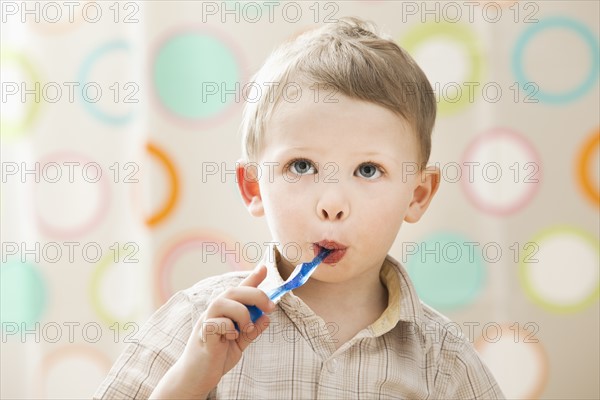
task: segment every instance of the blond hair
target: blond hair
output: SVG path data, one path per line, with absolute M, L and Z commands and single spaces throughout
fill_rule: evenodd
M 250 81 L 262 90 L 256 101 L 246 101 L 241 127 L 243 157 L 247 160 L 256 160 L 260 153 L 266 125 L 274 110 L 285 94 L 286 85 L 290 83 L 330 88 L 349 97 L 374 103 L 389 109 L 406 120 L 415 132 L 420 146 L 420 160 L 422 168 L 428 162 L 431 149 L 431 134 L 435 120 L 436 104 L 432 88 L 424 73 L 410 55 L 389 38 L 378 32 L 374 24 L 352 17 L 347 17 L 302 34 L 291 41 L 283 44 L 273 52 Z

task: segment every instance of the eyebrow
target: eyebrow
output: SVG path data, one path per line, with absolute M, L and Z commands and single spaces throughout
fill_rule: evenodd
M 377 156 L 385 158 L 385 163 L 397 163 L 396 158 L 392 155 L 384 152 L 374 151 L 362 152 L 364 151 L 358 151 L 350 153 L 351 156 L 368 158 L 379 157 Z M 286 148 L 280 151 L 275 154 L 276 158 L 286 158 L 291 156 L 295 152 L 304 152 L 313 151 L 318 152 L 320 151 L 319 147 L 294 146 Z
M 290 156 L 290 153 L 299 152 L 313 151 L 317 150 L 318 152 L 318 148 L 313 148 L 301 146 L 299 147 L 288 147 L 279 151 L 278 150 L 275 154 L 276 158 L 280 158 L 281 157 L 285 158 Z
M 368 157 L 373 156 L 383 156 L 389 158 L 391 158 L 390 155 L 382 152 L 372 151 L 368 151 L 370 152 L 356 152 L 352 153 L 353 155 L 366 156 Z
M 297 151 L 319 151 L 321 148 L 317 147 L 295 146 L 289 147 L 278 152 L 278 154 L 286 154 L 290 152 Z M 351 152 L 351 155 L 364 156 L 375 156 L 379 155 L 389 157 L 390 155 L 384 152 L 375 151 L 363 152 L 361 151 Z

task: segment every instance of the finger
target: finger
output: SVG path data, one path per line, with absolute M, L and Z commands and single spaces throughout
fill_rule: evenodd
M 209 344 L 215 344 L 227 340 L 236 340 L 239 336 L 239 332 L 235 329 L 233 321 L 228 318 L 223 317 L 219 318 L 211 318 L 204 321 L 200 324 L 200 331 L 198 336 L 201 342 Z
M 202 328 L 202 324 L 207 320 L 217 318 L 226 317 L 223 312 L 218 312 L 218 305 L 215 309 L 215 300 L 196 322 L 193 327 L 192 336 L 196 337 L 199 335 Z M 239 287 L 256 287 L 264 280 L 267 274 L 266 266 L 262 265 L 257 268 L 247 277 L 241 282 Z M 248 300 L 249 305 L 255 305 L 260 308 L 263 312 L 270 312 L 276 307 L 261 290 L 258 292 L 258 298 L 251 297 L 249 301 Z M 250 319 L 248 314 L 247 322 L 245 323 L 237 321 L 240 326 L 246 327 L 250 327 Z M 246 304 L 243 300 L 243 298 L 237 298 L 243 301 L 241 303 Z M 246 313 L 248 313 L 246 308 Z
M 266 278 L 267 274 L 266 266 L 262 265 L 254 269 L 253 272 L 240 283 L 239 286 L 249 286 L 256 287 Z
M 247 347 L 260 335 L 267 329 L 270 323 L 270 319 L 267 315 L 263 315 L 255 322 L 252 330 L 246 329 L 241 329 L 239 337 L 236 340 L 241 351 L 243 351 Z
M 244 304 L 240 302 L 227 297 L 220 297 L 214 300 L 207 310 L 206 318 L 208 319 L 224 317 L 236 322 L 238 326 L 245 327 L 252 323 L 248 309 Z
M 223 295 L 224 298 L 233 300 L 248 306 L 255 306 L 267 313 L 274 311 L 275 305 L 263 291 L 254 287 L 244 286 L 238 286 L 227 290 Z

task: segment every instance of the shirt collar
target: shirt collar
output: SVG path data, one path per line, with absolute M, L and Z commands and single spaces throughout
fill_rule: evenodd
M 374 334 L 378 336 L 391 330 L 400 322 L 405 322 L 413 324 L 419 327 L 424 319 L 423 309 L 419 298 L 407 272 L 401 264 L 392 257 L 388 255 L 382 265 L 380 272 L 380 278 L 382 282 L 386 287 L 388 291 L 388 306 L 381 316 L 370 326 L 373 328 Z
M 265 279 L 259 284 L 258 288 L 266 292 L 274 288 L 279 286 L 284 283 L 284 281 L 279 272 L 277 266 L 281 260 L 281 255 L 277 249 L 274 243 L 269 243 L 267 251 L 260 264 L 261 265 L 265 265 L 267 268 L 267 275 Z

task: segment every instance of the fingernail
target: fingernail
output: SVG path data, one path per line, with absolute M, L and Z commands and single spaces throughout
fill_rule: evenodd
M 247 332 L 251 332 L 255 330 L 255 325 L 251 323 L 249 323 L 247 327 Z

